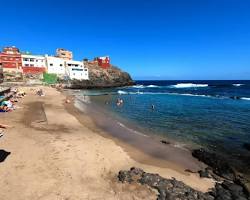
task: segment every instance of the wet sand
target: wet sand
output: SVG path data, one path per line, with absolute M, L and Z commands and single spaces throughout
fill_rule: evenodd
M 156 193 L 145 186 L 122 184 L 118 182 L 116 177 L 120 169 L 128 169 L 133 166 L 142 168 L 146 171 L 153 173 L 157 173 L 166 178 L 174 177 L 192 187 L 201 191 L 206 191 L 213 186 L 213 182 L 208 179 L 200 179 L 197 174 L 189 174 L 184 172 L 185 168 L 172 160 L 165 160 L 148 155 L 122 140 L 113 137 L 97 126 L 87 113 L 82 113 L 74 107 L 73 103 L 64 104 L 66 97 L 61 93 L 52 88 L 44 87 L 46 96 L 42 97 L 37 96 L 28 88 L 23 89 L 27 91 L 28 95 L 17 104 L 21 107 L 10 113 L 1 113 L 0 117 L 1 123 L 14 126 L 5 130 L 5 134 L 0 140 L 0 148 L 12 153 L 0 165 L 0 179 L 1 195 L 0 199 L 47 199 L 140 199 L 156 199 Z M 167 148 L 163 144 L 161 148 Z

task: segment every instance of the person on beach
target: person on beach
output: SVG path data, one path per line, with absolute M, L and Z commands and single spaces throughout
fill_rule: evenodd
M 42 89 L 40 89 L 37 91 L 37 95 L 40 96 L 45 96 L 45 95 Z

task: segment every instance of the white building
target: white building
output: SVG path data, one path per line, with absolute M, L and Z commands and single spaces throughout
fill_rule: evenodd
M 64 59 L 52 56 L 46 56 L 46 60 L 47 70 L 48 73 L 51 73 L 59 75 L 65 75 L 66 71 L 65 70 L 65 61 Z
M 71 79 L 83 80 L 87 80 L 89 79 L 89 75 L 88 70 L 85 66 L 84 68 L 84 63 L 79 61 L 67 60 L 66 62 L 65 60 L 66 73 L 69 77 Z
M 46 71 L 46 65 L 45 58 L 44 56 L 36 55 L 22 54 L 21 57 L 23 73 L 26 74 L 41 74 Z

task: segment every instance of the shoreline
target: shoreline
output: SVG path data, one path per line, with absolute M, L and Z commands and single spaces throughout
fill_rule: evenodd
M 174 177 L 195 189 L 205 192 L 214 186 L 214 182 L 210 179 L 205 178 L 201 179 L 197 174 L 183 172 L 174 165 L 172 169 L 169 163 L 166 163 L 166 167 L 161 167 L 139 162 L 129 155 L 127 146 L 117 142 L 114 138 L 104 137 L 105 132 L 95 125 L 90 118 L 79 113 L 72 103 L 68 104 L 65 103 L 66 96 L 54 88 L 48 87 L 40 86 L 22 88 L 27 92 L 27 96 L 18 103 L 19 108 L 12 112 L 1 115 L 1 122 L 14 126 L 6 130 L 6 134 L 1 139 L 1 148 L 11 153 L 5 161 L 0 164 L 0 186 L 3 199 L 50 199 L 131 199 L 135 198 L 140 199 L 156 199 L 156 193 L 144 186 L 124 185 L 118 182 L 117 175 L 120 170 L 126 170 L 132 167 L 140 167 L 149 172 L 157 173 L 166 178 Z M 34 94 L 34 89 L 43 88 L 46 96 L 40 97 Z M 148 157 L 141 157 L 143 161 L 149 161 Z M 140 152 L 135 152 L 139 155 L 144 155 Z M 136 150 L 131 148 L 132 153 Z
M 97 131 L 103 136 L 116 142 L 120 146 L 134 159 L 139 162 L 160 167 L 166 167 L 177 170 L 179 172 L 187 175 L 188 174 L 185 170 L 197 172 L 207 166 L 204 163 L 200 162 L 192 156 L 190 149 L 175 146 L 176 144 L 174 140 L 166 139 L 172 142 L 165 144 L 161 142 L 161 137 L 152 136 L 146 135 L 142 132 L 135 131 L 135 130 L 122 124 L 111 116 L 108 116 L 99 109 L 99 105 L 90 105 L 79 100 L 75 97 L 71 96 L 71 99 L 74 104 L 65 105 L 66 109 L 79 120 L 82 124 L 86 125 L 83 118 L 87 118 L 82 115 L 88 115 L 91 121 L 93 130 L 99 129 L 102 131 Z

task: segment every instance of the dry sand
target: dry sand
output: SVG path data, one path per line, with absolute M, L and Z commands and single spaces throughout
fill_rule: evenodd
M 141 158 L 139 163 L 129 155 L 125 145 L 121 145 L 113 139 L 108 137 L 104 137 L 102 130 L 96 127 L 91 119 L 87 116 L 79 117 L 71 104 L 65 105 L 65 96 L 59 92 L 52 88 L 44 87 L 46 96 L 42 97 L 36 96 L 34 91 L 29 88 L 24 88 L 28 95 L 17 104 L 21 107 L 10 113 L 0 113 L 0 119 L 1 123 L 14 126 L 5 130 L 5 134 L 0 140 L 0 148 L 11 152 L 4 162 L 0 163 L 0 200 L 27 200 L 42 199 L 50 200 L 107 199 L 156 199 L 156 192 L 144 186 L 124 184 L 119 183 L 116 178 L 120 169 L 128 169 L 133 166 L 143 168 L 146 172 L 157 173 L 166 178 L 174 177 L 192 187 L 201 191 L 206 191 L 213 186 L 213 182 L 208 179 L 201 179 L 195 174 L 188 174 L 181 171 L 181 167 L 175 169 L 172 165 L 161 167 L 152 165 L 158 160 L 151 159 L 151 163 L 149 157 L 139 152 Z M 141 160 L 147 160 L 147 162 L 141 162 Z

